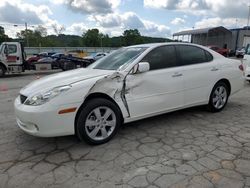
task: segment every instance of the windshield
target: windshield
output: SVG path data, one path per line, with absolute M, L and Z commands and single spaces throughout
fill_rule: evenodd
M 148 48 L 142 47 L 131 47 L 129 48 L 123 48 L 119 49 L 107 56 L 97 61 L 93 64 L 88 67 L 95 69 L 114 70 L 120 70 L 124 69 L 132 62 L 141 54 Z

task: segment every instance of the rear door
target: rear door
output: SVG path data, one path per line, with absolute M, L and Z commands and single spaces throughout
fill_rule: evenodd
M 195 46 L 187 45 L 176 45 L 177 50 L 180 63 L 183 67 L 184 91 L 185 89 L 184 96 L 184 106 L 190 106 L 201 103 L 208 102 L 208 97 L 211 93 L 211 89 L 216 81 L 218 80 L 220 68 L 218 62 L 214 61 L 212 55 L 207 51 L 201 48 Z

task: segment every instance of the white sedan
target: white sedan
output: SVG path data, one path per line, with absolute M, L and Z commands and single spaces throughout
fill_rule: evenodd
M 160 43 L 156 44 L 146 44 L 122 48 L 99 60 L 87 68 L 82 68 L 52 75 L 42 78 L 31 83 L 22 89 L 19 96 L 15 99 L 15 110 L 18 126 L 24 131 L 32 135 L 45 137 L 69 135 L 75 134 L 80 138 L 91 144 L 101 144 L 110 140 L 117 132 L 121 124 L 193 106 L 202 105 L 207 105 L 209 110 L 213 112 L 217 112 L 222 110 L 226 106 L 229 96 L 240 90 L 243 86 L 243 80 L 242 65 L 237 61 L 226 58 L 215 52 L 205 47 L 193 44 L 179 43 Z

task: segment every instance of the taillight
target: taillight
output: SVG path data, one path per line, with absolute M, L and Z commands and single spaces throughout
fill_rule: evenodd
M 241 65 L 243 64 L 239 65 L 239 69 L 242 71 L 244 71 L 243 65 Z

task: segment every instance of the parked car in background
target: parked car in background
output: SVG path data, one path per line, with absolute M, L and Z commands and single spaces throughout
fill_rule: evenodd
M 40 59 L 44 58 L 49 57 L 54 54 L 56 53 L 54 52 L 42 52 L 38 54 L 35 54 L 31 57 L 26 60 L 28 64 L 30 67 L 30 69 L 35 69 L 35 63 L 39 61 Z
M 31 135 L 47 137 L 55 136 L 70 135 L 76 134 L 80 138 L 91 144 L 101 144 L 110 140 L 117 132 L 122 123 L 126 123 L 180 109 L 200 105 L 207 105 L 208 109 L 213 112 L 219 112 L 226 106 L 229 96 L 240 90 L 243 86 L 243 79 L 242 66 L 238 60 L 228 59 L 213 51 L 205 47 L 199 45 L 179 43 L 158 43 L 156 44 L 147 44 L 125 47 L 120 49 L 97 61 L 85 69 L 79 69 L 51 75 L 32 82 L 21 90 L 19 95 L 15 101 L 15 110 L 18 126 L 24 131 Z
M 101 52 L 99 53 L 95 53 L 95 54 L 91 56 L 87 56 L 83 58 L 87 60 L 88 60 L 92 62 L 94 62 L 99 59 L 101 59 L 101 58 L 106 56 L 108 54 L 106 53 Z
M 56 53 L 50 56 L 44 57 L 38 60 L 37 63 L 40 64 L 46 63 L 51 64 L 51 68 L 53 69 L 60 68 L 59 63 L 60 62 L 58 62 L 60 58 L 65 57 L 65 54 L 63 53 Z
M 225 48 L 221 48 L 217 46 L 213 45 L 209 45 L 211 46 L 206 46 L 209 48 L 224 56 L 227 57 L 229 56 L 230 50 L 230 49 Z
M 241 48 L 236 50 L 235 55 L 237 58 L 243 58 L 244 54 L 245 54 L 246 48 L 244 47 Z

